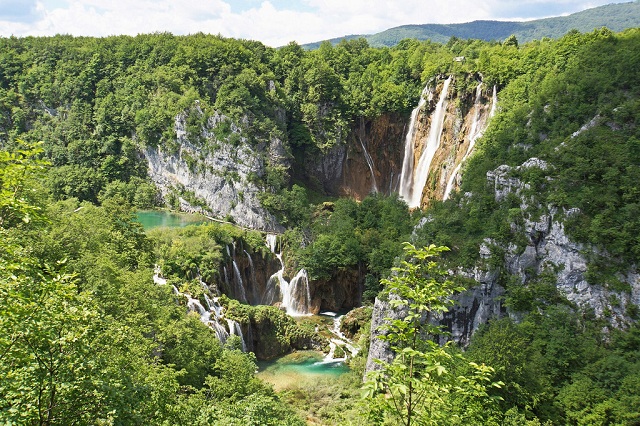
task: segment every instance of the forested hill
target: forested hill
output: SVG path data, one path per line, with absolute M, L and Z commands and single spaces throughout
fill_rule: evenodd
M 379 33 L 367 35 L 352 35 L 328 40 L 335 44 L 341 40 L 363 37 L 373 46 L 395 46 L 401 39 L 410 38 L 445 43 L 452 37 L 490 41 L 494 40 L 501 41 L 512 35 L 522 42 L 545 38 L 558 38 L 573 29 L 583 32 L 588 32 L 601 27 L 606 27 L 616 32 L 640 26 L 640 1 L 607 5 L 590 9 L 569 15 L 521 22 L 517 21 L 492 21 L 482 20 L 459 24 L 439 24 L 405 25 L 389 29 Z M 319 47 L 320 42 L 303 45 L 307 48 L 312 49 Z
M 405 40 L 392 47 L 373 48 L 363 39 L 324 44 L 311 52 L 294 43 L 276 50 L 255 42 L 202 34 L 181 37 L 168 34 L 90 38 L 63 36 L 0 39 L 0 424 L 87 425 L 91 424 L 302 425 L 305 421 L 292 409 L 327 403 L 317 410 L 318 424 L 384 424 L 372 403 L 357 404 L 362 374 L 333 398 L 308 397 L 299 390 L 278 394 L 254 376 L 256 356 L 268 357 L 313 344 L 329 350 L 312 323 L 303 328 L 276 306 L 284 297 L 251 306 L 256 293 L 275 275 L 305 269 L 316 311 L 349 309 L 377 298 L 405 241 L 451 247 L 439 261 L 471 287 L 458 317 L 448 312 L 445 319 L 471 337 L 466 355 L 475 362 L 493 366 L 503 386 L 492 390 L 492 400 L 480 405 L 476 391 L 466 394 L 437 392 L 444 426 L 473 412 L 471 424 L 502 425 L 579 424 L 637 424 L 640 417 L 640 273 L 640 32 L 638 28 L 617 33 L 604 29 L 529 42 L 452 39 L 446 44 Z M 418 118 L 426 134 L 431 115 L 449 99 L 442 146 L 457 147 L 461 176 L 447 201 L 427 198 L 442 180 L 427 186 L 413 212 L 394 194 L 393 183 L 403 166 L 403 138 L 422 93 L 425 101 Z M 217 224 L 146 233 L 133 219 L 134 210 L 159 206 L 199 208 L 207 213 L 221 205 L 219 194 L 225 194 L 230 207 L 218 217 L 238 222 L 247 216 L 249 200 L 274 218 L 285 231 L 267 247 L 265 233 Z M 338 198 L 326 177 L 343 184 L 347 168 L 376 195 Z M 471 150 L 473 111 L 486 111 L 491 102 L 497 110 Z M 222 326 L 229 338 L 224 344 L 210 322 L 215 313 L 214 294 L 226 311 Z M 240 326 L 256 354 L 245 353 L 239 334 L 228 336 Z M 454 168 L 441 161 L 431 172 Z

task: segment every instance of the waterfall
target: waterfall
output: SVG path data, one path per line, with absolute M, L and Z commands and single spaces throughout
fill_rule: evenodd
M 223 266 L 223 270 L 226 287 L 230 290 L 230 283 L 228 273 L 226 266 Z
M 245 292 L 244 285 L 240 271 L 238 266 L 235 260 L 231 263 L 233 264 L 234 274 L 234 283 L 235 285 L 234 294 L 238 300 L 246 303 L 247 301 Z
M 271 305 L 280 299 L 279 295 L 280 291 L 287 283 L 283 276 L 284 272 L 284 264 L 282 258 L 282 252 L 276 252 L 277 246 L 277 234 L 267 234 L 266 239 L 266 245 L 279 261 L 281 266 L 279 270 L 270 277 L 267 283 L 267 288 L 262 300 L 262 304 Z
M 266 304 L 272 304 L 276 299 L 276 287 L 278 287 L 282 296 L 282 304 L 288 314 L 293 316 L 308 315 L 311 300 L 310 291 L 307 273 L 305 269 L 301 269 L 291 281 L 287 282 L 284 278 L 284 264 L 282 258 L 282 252 L 276 254 L 277 237 L 272 234 L 267 234 L 266 244 L 278 259 L 282 268 L 270 277 L 267 286 L 267 291 L 262 302 Z
M 202 322 L 209 325 L 210 320 L 211 312 L 203 307 L 199 300 L 195 299 L 188 295 L 187 294 L 188 300 L 187 307 L 189 311 L 198 313 Z
M 309 314 L 309 306 L 311 299 L 307 272 L 303 267 L 289 283 L 284 282 L 284 288 L 281 287 L 282 295 L 282 306 L 285 307 L 288 314 L 296 316 Z
M 497 108 L 497 103 L 498 101 L 497 96 L 497 92 L 496 85 L 494 85 L 493 88 L 492 100 L 492 104 L 490 112 L 489 117 L 490 118 L 494 116 Z
M 362 138 L 358 137 L 358 139 L 362 147 L 365 159 L 369 168 L 372 180 L 372 192 L 377 193 L 379 192 L 378 189 L 375 177 L 374 170 L 374 166 L 372 158 L 368 152 L 362 139 Z
M 471 154 L 475 146 L 476 142 L 484 133 L 486 126 L 478 126 L 481 118 L 481 99 L 482 83 L 479 83 L 476 89 L 476 95 L 474 103 L 475 113 L 471 128 L 469 134 L 469 145 L 463 157 L 450 176 L 443 196 L 443 201 L 447 200 L 451 193 L 455 179 L 459 172 L 463 164 Z M 494 84 L 491 107 L 488 118 L 490 118 L 495 114 L 497 102 L 496 86 Z
M 251 256 L 247 251 L 248 250 L 243 250 L 246 255 L 247 256 L 250 267 L 251 281 L 250 285 L 252 298 L 254 301 L 259 299 L 257 294 L 256 293 L 257 289 L 257 285 L 255 272 L 253 260 Z
M 400 197 L 409 202 L 413 185 L 414 161 L 414 140 L 415 126 L 417 119 L 419 113 L 427 101 L 425 97 L 428 93 L 428 100 L 432 101 L 433 93 L 428 85 L 422 91 L 417 107 L 412 112 L 409 127 L 405 139 L 405 151 L 402 170 L 400 180 L 399 193 Z
M 277 235 L 275 234 L 267 234 L 266 237 L 266 243 L 271 252 L 275 254 L 276 252 L 277 239 Z
M 227 319 L 227 323 L 229 328 L 229 335 L 235 335 L 239 337 L 240 337 L 242 347 L 242 351 L 246 353 L 247 349 L 242 331 L 240 324 L 236 321 L 231 319 Z
M 168 282 L 167 281 L 164 277 L 161 276 L 161 270 L 160 266 L 156 264 L 154 268 L 153 282 L 157 285 L 164 285 Z
M 209 296 L 205 293 L 204 295 L 205 301 L 207 305 L 208 310 L 211 311 L 213 308 L 213 302 Z
M 340 331 L 340 326 L 343 316 L 333 318 L 333 327 L 329 331 L 338 337 L 330 339 L 330 350 L 329 352 L 322 361 L 315 363 L 318 364 L 323 364 L 344 362 L 347 358 L 347 352 L 349 352 L 353 358 L 358 354 L 359 348 L 355 347 L 351 341 Z M 337 347 L 341 347 L 345 353 L 345 356 L 341 358 L 335 358 L 335 351 Z
M 188 311 L 197 313 L 200 317 L 200 321 L 211 328 L 222 345 L 225 343 L 230 335 L 237 335 L 240 339 L 242 343 L 242 351 L 246 352 L 247 348 L 242 331 L 241 325 L 236 321 L 230 319 L 226 319 L 229 331 L 225 329 L 224 325 L 219 322 L 223 319 L 223 308 L 220 304 L 217 297 L 212 298 L 205 292 L 204 297 L 207 306 L 206 310 L 199 300 L 194 298 L 188 294 L 181 293 L 175 285 L 172 286 L 174 294 L 187 298 L 187 307 Z
M 446 112 L 446 101 L 448 94 L 448 90 L 452 77 L 450 76 L 445 82 L 434 112 L 431 118 L 431 125 L 426 145 L 423 150 L 414 173 L 408 204 L 410 208 L 420 207 L 422 199 L 422 194 L 428 178 L 431 163 L 440 143 Z
M 224 344 L 229 336 L 229 334 L 223 325 L 216 321 L 210 323 L 210 325 L 214 331 L 217 337 L 221 344 Z

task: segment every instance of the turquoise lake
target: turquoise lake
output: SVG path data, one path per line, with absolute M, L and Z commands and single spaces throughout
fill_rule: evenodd
M 184 213 L 176 213 L 158 210 L 150 210 L 146 211 L 140 211 L 136 213 L 136 220 L 141 223 L 144 229 L 148 230 L 161 227 L 183 227 L 189 225 L 206 223 L 209 221 L 201 215 Z
M 272 361 L 258 361 L 259 370 L 257 376 L 263 380 L 274 385 L 276 391 L 298 386 L 306 382 L 317 382 L 323 379 L 329 379 L 337 377 L 349 371 L 349 367 L 342 363 L 323 363 L 323 354 L 315 351 L 298 351 Z

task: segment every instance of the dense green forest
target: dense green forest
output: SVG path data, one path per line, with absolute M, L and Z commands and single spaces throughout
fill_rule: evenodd
M 213 132 L 232 143 L 256 146 L 273 137 L 281 138 L 292 160 L 342 144 L 356 119 L 394 113 L 409 116 L 426 81 L 440 75 L 454 75 L 456 92 L 471 94 L 480 75 L 487 86 L 500 88 L 500 109 L 465 169 L 460 191 L 446 202 L 434 202 L 427 211 L 410 211 L 397 196 L 372 195 L 361 201 L 328 199 L 317 187 L 296 181 L 293 170 L 268 163 L 266 174 L 254 177 L 264 192 L 261 201 L 287 228 L 282 238 L 288 261 L 305 267 L 313 279 L 325 279 L 337 270 L 364 270 L 363 303 L 371 302 L 389 282 L 389 271 L 403 252 L 403 241 L 451 247 L 438 261 L 448 270 L 471 267 L 479 261 L 479 246 L 489 238 L 495 245 L 525 245 L 522 223 L 558 209 L 579 209 L 565 218 L 566 232 L 577 241 L 598 249 L 589 258 L 590 283 L 630 293 L 631 289 L 617 277 L 640 258 L 640 126 L 640 30 L 616 34 L 604 29 L 582 34 L 574 30 L 560 39 L 519 43 L 515 37 L 502 43 L 454 39 L 445 44 L 404 40 L 391 48 L 373 48 L 362 38 L 307 51 L 294 43 L 275 50 L 258 43 L 201 34 L 183 37 L 161 34 L 99 38 L 1 38 L 0 43 L 0 375 L 0 419 L 3 424 L 301 424 L 309 412 L 322 424 L 381 424 L 390 419 L 376 412 L 380 406 L 359 400 L 364 354 L 352 360 L 353 374 L 336 383 L 278 393 L 255 377 L 255 355 L 241 351 L 237 338 L 222 343 L 168 286 L 153 284 L 154 265 L 160 264 L 170 283 L 198 298 L 201 280 L 222 286 L 220 267 L 227 245 L 239 240 L 248 251 L 269 256 L 262 233 L 216 224 L 148 234 L 133 219 L 133 211 L 165 204 L 147 175 L 143 152 L 148 145 L 176 151 L 175 116 L 186 113 L 189 142 L 213 153 L 218 146 L 198 136 L 208 116 L 225 115 Z M 604 319 L 569 303 L 546 275 L 536 276 L 527 287 L 504 273 L 505 303 L 513 315 L 491 321 L 480 329 L 465 352 L 449 344 L 441 357 L 454 360 L 447 366 L 465 376 L 470 360 L 494 368 L 490 381 L 501 385 L 477 391 L 486 403 L 484 412 L 464 393 L 445 413 L 424 424 L 637 424 L 640 418 L 640 340 L 637 306 L 628 307 L 628 322 L 617 331 Z M 283 344 L 323 338 L 297 324 L 276 307 L 253 307 L 222 298 L 231 317 L 241 322 L 265 318 L 277 326 L 272 338 Z M 526 181 L 527 209 L 514 195 L 496 201 L 486 173 L 503 164 L 517 167 L 533 156 L 547 162 L 548 169 L 519 169 L 513 177 Z M 486 261 L 500 267 L 500 255 Z M 465 55 L 464 64 L 451 60 Z

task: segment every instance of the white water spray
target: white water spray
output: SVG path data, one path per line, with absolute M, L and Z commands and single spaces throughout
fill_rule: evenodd
M 482 82 L 476 87 L 476 96 L 474 105 L 475 111 L 474 119 L 469 134 L 470 136 L 468 148 L 463 157 L 450 176 L 443 196 L 443 201 L 447 200 L 450 196 L 456 176 L 457 176 L 463 164 L 471 154 L 475 146 L 476 142 L 484 133 L 484 128 L 479 128 L 479 123 L 481 116 L 481 90 Z M 488 118 L 489 119 L 495 114 L 497 102 L 496 86 L 494 85 L 493 89 L 492 102 Z
M 405 151 L 402 170 L 400 180 L 399 193 L 400 197 L 407 201 L 408 201 L 411 195 L 413 184 L 414 158 L 414 145 L 415 127 L 418 115 L 427 101 L 432 101 L 433 93 L 428 85 L 422 91 L 417 107 L 412 112 L 409 127 L 405 139 Z
M 440 144 L 441 136 L 444 125 L 444 121 L 446 113 L 446 103 L 449 86 L 452 80 L 451 75 L 445 82 L 434 112 L 431 118 L 431 124 L 429 133 L 425 148 L 423 150 L 414 173 L 411 193 L 408 202 L 410 208 L 420 207 L 422 200 L 422 194 L 427 181 L 432 160 Z
M 301 269 L 291 281 L 287 282 L 284 278 L 284 264 L 282 258 L 282 250 L 276 253 L 277 240 L 277 236 L 272 234 L 267 234 L 266 240 L 266 244 L 279 261 L 281 265 L 281 269 L 271 276 L 268 282 L 268 289 L 263 302 L 267 304 L 272 304 L 275 298 L 276 294 L 275 286 L 278 285 L 282 299 L 282 305 L 286 310 L 287 314 L 295 316 L 309 315 L 309 306 L 311 301 L 309 284 L 306 269 Z

